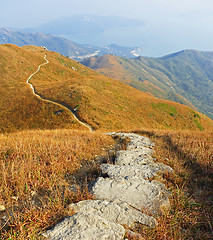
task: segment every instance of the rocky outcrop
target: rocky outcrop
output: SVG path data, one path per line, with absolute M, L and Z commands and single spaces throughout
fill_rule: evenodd
M 84 213 L 80 212 L 70 217 L 65 219 L 65 220 L 58 224 L 52 229 L 46 232 L 46 233 L 42 235 L 52 240 L 102 240 L 100 239 L 107 240 L 122 240 L 125 233 L 124 227 L 119 224 L 112 222 L 108 221 L 104 218 L 90 212 L 86 212 Z
M 156 181 L 150 181 L 136 178 L 132 177 L 122 178 L 123 177 L 117 178 L 105 178 L 99 177 L 95 182 L 92 188 L 92 192 L 96 198 L 109 201 L 113 201 L 118 199 L 121 201 L 125 202 L 134 207 L 142 211 L 145 210 L 151 213 L 157 213 L 161 212 L 161 210 L 169 208 L 169 204 L 168 193 L 165 188 L 164 184 L 156 184 Z
M 104 200 L 105 201 L 99 200 L 86 200 L 75 204 L 71 204 L 70 207 L 76 212 L 91 212 L 94 214 L 104 218 L 111 222 L 117 223 L 123 225 L 125 225 L 129 227 L 133 227 L 135 223 L 140 223 L 151 227 L 155 227 L 157 224 L 156 220 L 154 218 L 142 213 L 142 212 L 132 207 L 126 203 L 119 200 L 111 201 L 111 202 Z
M 110 135 L 124 139 L 128 138 L 127 150 L 122 150 L 117 152 L 114 164 L 102 164 L 100 167 L 102 172 L 102 176 L 93 181 L 89 186 L 91 192 L 97 200 L 86 200 L 70 205 L 70 208 L 77 213 L 66 219 L 62 222 L 56 225 L 53 229 L 46 232 L 44 235 L 54 240 L 65 239 L 95 239 L 99 240 L 106 239 L 123 239 L 125 234 L 133 236 L 135 233 L 129 230 L 125 230 L 123 226 L 130 228 L 134 227 L 135 223 L 143 224 L 153 228 L 157 225 L 157 221 L 150 215 L 159 213 L 170 208 L 169 193 L 164 184 L 154 180 L 154 177 L 164 172 L 171 173 L 173 172 L 172 168 L 161 163 L 157 163 L 152 156 L 154 144 L 149 138 L 130 133 L 111 133 Z M 135 234 L 137 239 L 142 239 L 141 235 Z M 150 214 L 142 213 L 143 211 Z
M 103 164 L 101 165 L 101 169 L 102 173 L 106 174 L 108 177 L 113 178 L 121 178 L 119 177 L 125 178 L 129 178 L 134 176 L 134 178 L 143 179 L 150 179 L 165 172 L 170 173 L 174 172 L 173 171 L 170 167 L 163 164 L 157 164 L 153 162 L 147 162 L 142 165 L 123 165 L 123 166 L 107 164 Z

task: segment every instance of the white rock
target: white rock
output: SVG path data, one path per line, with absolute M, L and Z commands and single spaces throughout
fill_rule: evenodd
M 147 161 L 147 163 L 143 165 L 119 165 L 105 164 L 101 164 L 100 168 L 101 168 L 102 173 L 106 174 L 111 178 L 116 178 L 132 176 L 139 179 L 143 178 L 144 179 L 150 179 L 157 175 L 159 175 L 165 172 L 172 173 L 173 171 L 173 169 L 168 166 L 161 163 L 155 163 L 152 161 Z
M 111 178 L 123 178 L 132 176 L 139 179 L 148 179 L 152 178 L 157 175 L 155 168 L 148 165 L 123 165 L 121 166 L 117 165 L 105 164 L 101 164 L 100 168 L 101 168 L 102 173 L 106 174 Z
M 103 240 L 118 240 L 124 238 L 125 232 L 123 225 L 130 227 L 134 227 L 135 222 L 154 227 L 158 224 L 154 218 L 142 213 L 144 210 L 150 213 L 158 213 L 170 207 L 169 197 L 169 193 L 166 189 L 165 185 L 155 180 L 151 181 L 147 180 L 164 171 L 173 172 L 171 168 L 161 163 L 156 163 L 152 157 L 153 151 L 151 148 L 155 145 L 149 138 L 130 133 L 109 133 L 109 135 L 123 139 L 129 138 L 126 151 L 122 150 L 117 152 L 115 161 L 115 165 L 103 164 L 101 166 L 102 172 L 108 175 L 108 179 L 100 177 L 91 183 L 90 190 L 98 200 L 86 200 L 69 206 L 77 213 L 58 224 L 51 230 L 48 231 L 43 235 L 53 240 Z M 141 236 L 126 229 L 126 233 L 130 238 L 143 239 Z
M 154 181 L 150 181 L 142 179 L 138 179 L 133 177 L 116 179 L 106 178 L 99 177 L 93 184 L 91 188 L 91 192 L 95 195 L 96 199 L 111 201 L 117 200 L 128 203 L 130 205 L 140 210 L 147 210 L 151 213 L 157 213 L 167 209 L 170 207 L 169 200 L 168 198 L 169 194 L 166 190 L 164 184 Z
M 110 222 L 103 218 L 90 212 L 84 213 L 78 213 L 64 220 L 58 224 L 52 229 L 43 234 L 43 236 L 48 238 L 52 240 L 123 240 L 125 233 L 125 229 L 121 225 L 114 223 Z
M 151 161 L 153 161 L 153 159 L 151 156 L 151 155 L 153 152 L 151 149 L 143 147 L 142 149 L 136 150 L 123 150 L 117 151 L 115 160 L 115 164 L 118 165 L 131 165 L 146 164 Z
M 0 204 L 0 211 L 4 211 L 6 209 L 5 206 L 6 205 Z
M 115 162 L 116 165 L 130 165 L 134 166 L 141 165 L 147 166 L 154 170 L 155 172 L 162 173 L 165 171 L 169 173 L 173 173 L 174 172 L 172 168 L 162 163 L 158 162 L 154 162 L 153 158 L 151 156 L 153 152 L 153 150 L 145 147 L 138 150 L 131 150 L 127 151 L 123 150 L 118 151 L 116 155 Z
M 135 209 L 124 202 L 116 201 L 112 202 L 99 200 L 86 200 L 73 204 L 71 204 L 70 207 L 72 209 L 76 212 L 91 212 L 94 214 L 106 219 L 111 222 L 117 223 L 122 225 L 126 225 L 129 227 L 133 227 L 135 223 L 140 223 L 151 227 L 155 227 L 157 225 L 157 221 L 152 217 L 145 214 Z
M 154 142 L 152 141 L 148 138 L 137 134 L 131 133 L 112 133 L 108 135 L 112 135 L 113 137 L 117 136 L 124 139 L 125 138 L 129 138 L 130 140 L 129 144 L 128 142 L 127 150 L 138 149 L 138 148 L 147 147 L 151 147 L 151 149 L 154 145 Z

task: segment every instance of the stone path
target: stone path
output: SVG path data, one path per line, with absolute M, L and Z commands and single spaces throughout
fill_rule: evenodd
M 54 240 L 66 240 L 70 239 L 77 240 L 121 240 L 125 238 L 125 233 L 134 237 L 134 233 L 124 228 L 124 226 L 130 228 L 134 227 L 135 223 L 138 223 L 153 227 L 157 226 L 157 221 L 151 215 L 160 213 L 162 211 L 169 209 L 170 205 L 169 197 L 170 193 L 167 190 L 164 184 L 152 179 L 163 172 L 171 173 L 174 171 L 169 166 L 155 162 L 152 157 L 154 144 L 149 138 L 130 133 L 111 133 L 112 137 L 129 138 L 127 146 L 127 150 L 118 151 L 116 157 L 114 164 L 101 164 L 101 170 L 105 177 L 99 177 L 89 185 L 90 190 L 94 195 L 97 200 L 86 200 L 69 206 L 77 213 L 66 219 L 44 234 L 44 236 Z M 142 238 L 136 234 L 137 240 Z

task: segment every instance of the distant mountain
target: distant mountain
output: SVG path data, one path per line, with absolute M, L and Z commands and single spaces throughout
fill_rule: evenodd
M 145 21 L 134 19 L 130 19 L 117 16 L 108 16 L 86 15 L 79 15 L 75 16 L 57 19 L 47 23 L 35 28 L 22 29 L 21 31 L 34 32 L 41 32 L 47 34 L 53 34 L 75 42 L 82 44 L 87 44 L 100 47 L 107 46 L 113 43 L 120 45 L 129 46 L 130 41 L 131 43 L 135 43 L 129 39 L 137 33 L 139 33 L 141 28 L 143 29 L 146 26 Z M 138 44 L 133 44 L 133 46 L 138 46 Z
M 193 50 L 184 50 L 179 52 L 159 58 L 154 59 L 150 58 L 146 58 L 147 66 L 163 73 L 174 83 L 175 87 L 180 94 L 186 98 L 195 106 L 202 112 L 209 116 L 213 119 L 213 52 L 208 52 Z
M 30 45 L 41 46 L 45 46 L 49 50 L 53 51 L 58 52 L 63 55 L 80 61 L 88 57 L 97 56 L 101 56 L 107 54 L 112 54 L 126 57 L 131 58 L 136 56 L 140 54 L 140 49 L 138 48 L 120 46 L 115 44 L 110 45 L 102 48 L 88 45 L 80 45 L 69 40 L 49 34 L 39 33 L 41 32 L 33 33 L 16 31 L 6 28 L 0 28 L 0 44 L 4 44 L 8 43 L 17 45 L 18 46 Z
M 120 80 L 128 84 L 145 92 L 148 92 L 157 97 L 174 101 L 190 106 L 194 106 L 200 111 L 213 118 L 213 52 L 204 52 L 192 50 L 186 50 L 159 58 L 155 58 L 139 57 L 134 59 L 130 59 L 112 56 L 105 56 L 87 59 L 81 62 L 85 65 L 109 76 Z
M 79 44 L 70 41 L 54 35 L 39 33 L 31 33 L 16 31 L 6 28 L 0 28 L 0 44 L 10 43 L 18 46 L 31 45 L 40 46 L 44 46 L 48 48 L 49 50 L 58 52 L 66 56 L 79 56 L 91 54 L 95 51 L 97 50 L 97 49 L 80 46 Z
M 93 34 L 102 33 L 111 29 L 114 29 L 139 26 L 146 24 L 143 21 L 135 19 L 130 19 L 117 16 L 108 16 L 86 15 L 77 15 L 75 16 L 62 18 L 54 20 L 48 23 L 44 24 L 39 27 L 35 28 L 31 28 L 25 29 L 26 31 L 41 32 L 49 34 L 53 34 L 60 35 L 65 34 L 69 35 L 82 34 L 86 33 Z

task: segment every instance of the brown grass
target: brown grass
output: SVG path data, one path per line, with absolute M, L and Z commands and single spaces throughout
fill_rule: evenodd
M 98 175 L 98 162 L 94 161 L 97 155 L 105 154 L 114 142 L 111 138 L 102 134 L 65 130 L 48 130 L 44 131 L 25 131 L 18 133 L 8 134 L 0 136 L 0 161 L 1 165 L 0 180 L 1 204 L 5 204 L 7 211 L 1 212 L 1 219 L 3 215 L 7 222 L 2 222 L 1 239 L 39 239 L 42 231 L 54 225 L 65 217 L 74 214 L 66 208 L 71 202 L 75 202 L 85 199 L 92 198 L 87 189 L 87 183 Z M 161 180 L 165 183 L 172 193 L 171 200 L 171 210 L 158 217 L 159 226 L 154 229 L 139 226 L 135 229 L 146 239 L 212 239 L 212 200 L 213 168 L 212 164 L 213 148 L 213 132 L 207 132 L 173 131 L 147 130 L 134 131 L 152 138 L 156 144 L 155 148 L 157 161 L 170 165 L 175 171 L 175 175 L 171 176 L 165 174 Z
M 60 115 L 56 115 L 55 111 L 60 110 L 56 105 L 45 103 L 33 97 L 32 92 L 26 84 L 26 80 L 37 68 L 43 61 L 44 51 L 36 47 L 19 48 L 12 45 L 1 45 L 0 58 L 0 73 L 3 77 L 0 81 L 0 108 L 0 122 L 1 132 L 8 132 L 23 129 L 44 128 L 64 128 L 64 130 L 24 131 L 17 133 L 0 135 L 0 205 L 4 205 L 7 209 L 7 214 L 3 212 L 5 221 L 2 222 L 1 239 L 35 239 L 43 229 L 53 225 L 69 214 L 66 208 L 70 202 L 91 198 L 86 187 L 82 187 L 98 173 L 98 163 L 94 162 L 95 155 L 100 155 L 105 153 L 104 147 L 108 149 L 113 142 L 110 137 L 101 134 L 67 130 L 65 128 L 82 128 L 67 110 Z M 71 108 L 79 104 L 78 113 L 80 117 L 100 131 L 115 129 L 132 129 L 141 127 L 163 129 L 188 129 L 192 132 L 176 132 L 161 130 L 137 131 L 153 138 L 156 143 L 156 155 L 158 160 L 164 162 L 174 168 L 176 175 L 172 177 L 166 176 L 164 181 L 172 192 L 172 204 L 171 211 L 159 217 L 159 225 L 154 231 L 144 227 L 137 230 L 148 239 L 211 239 L 212 225 L 212 146 L 212 120 L 180 104 L 154 98 L 112 79 L 107 78 L 75 62 L 56 53 L 48 52 L 49 64 L 42 68 L 38 75 L 30 81 L 36 86 L 36 91 L 46 98 L 62 103 Z M 191 130 L 204 130 L 198 133 Z M 208 134 L 205 130 L 210 130 Z M 73 70 L 73 66 L 77 71 Z
M 85 129 L 80 125 L 79 125 L 68 110 L 64 110 L 62 114 L 57 115 L 56 112 L 62 109 L 60 107 L 53 104 L 44 102 L 33 96 L 32 91 L 26 83 L 29 76 L 34 72 L 35 72 L 40 64 L 45 62 L 43 58 L 44 56 L 44 51 L 40 48 L 36 48 L 30 47 L 30 51 L 16 46 L 6 44 L 8 45 L 0 45 L 0 52 L 0 96 L 1 94 L 0 103 L 0 132 L 10 132 L 27 129 L 45 129 L 66 128 Z
M 106 154 L 106 150 L 109 149 L 114 142 L 110 137 L 102 134 L 89 133 L 69 130 L 48 130 L 44 131 L 25 131 L 18 133 L 9 134 L 0 136 L 0 194 L 0 201 L 8 210 L 1 213 L 1 239 L 33 239 L 38 236 L 39 232 L 55 223 L 59 221 L 70 213 L 66 208 L 70 202 L 74 202 L 92 197 L 85 186 L 86 182 L 91 180 L 97 173 L 97 169 L 98 163 L 94 161 L 97 155 L 101 155 Z M 90 172 L 84 172 L 79 169 L 85 169 Z M 7 222 L 2 221 L 3 215 Z
M 138 230 L 146 239 L 213 239 L 213 192 L 212 188 L 213 184 L 213 132 L 183 132 L 149 131 L 136 131 L 149 136 L 155 141 L 156 145 L 155 149 L 156 153 L 156 157 L 158 161 L 168 164 L 175 170 L 175 175 L 171 177 L 169 176 L 164 176 L 166 180 L 164 182 L 172 192 L 171 203 L 171 210 L 158 218 L 159 226 L 154 230 L 144 227 L 139 227 Z

